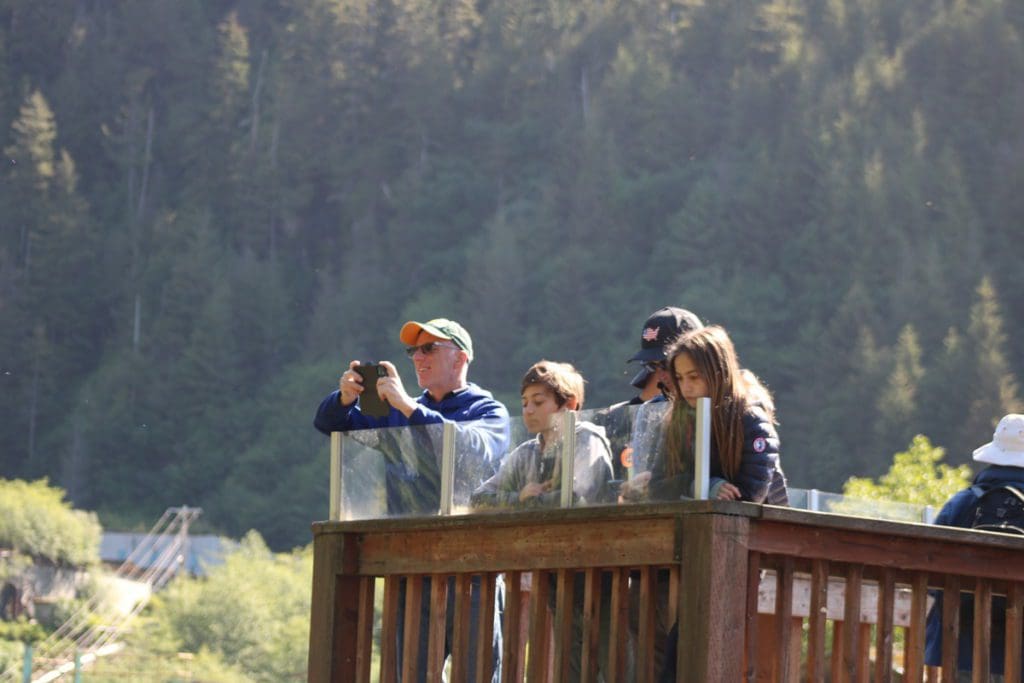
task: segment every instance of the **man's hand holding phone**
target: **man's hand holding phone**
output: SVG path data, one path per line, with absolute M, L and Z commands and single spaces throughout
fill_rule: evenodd
M 381 361 L 379 366 L 386 370 L 386 376 L 381 376 L 377 381 L 377 391 L 382 399 L 408 417 L 417 407 L 416 401 L 408 395 L 395 366 L 390 361 Z
M 349 365 L 349 369 L 344 372 L 339 379 L 340 401 L 342 405 L 348 406 L 354 403 L 363 392 L 364 388 L 362 377 L 355 369 L 357 366 L 361 365 L 361 361 L 352 361 Z
M 402 382 L 394 365 L 387 361 L 382 361 L 378 364 L 357 361 L 351 361 L 349 368 L 339 379 L 340 402 L 347 407 L 360 398 L 360 409 L 366 415 L 380 417 L 387 415 L 390 407 L 394 407 L 407 416 L 416 408 L 415 400 L 406 393 Z

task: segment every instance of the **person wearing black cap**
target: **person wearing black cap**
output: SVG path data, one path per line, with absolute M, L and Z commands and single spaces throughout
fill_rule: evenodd
M 631 399 L 613 405 L 595 415 L 592 421 L 605 427 L 612 448 L 614 475 L 616 480 L 628 479 L 628 468 L 632 467 L 632 441 L 637 410 L 635 406 L 651 402 L 663 401 L 671 381 L 665 362 L 665 351 L 681 334 L 704 327 L 699 318 L 688 310 L 676 307 L 663 307 L 650 315 L 643 324 L 640 336 L 640 349 L 627 362 L 638 362 L 643 365 L 630 383 L 640 392 Z
M 630 383 L 641 392 L 626 404 L 636 405 L 664 396 L 670 385 L 671 380 L 665 364 L 667 348 L 683 334 L 704 327 L 699 318 L 688 310 L 675 307 L 664 307 L 651 314 L 645 322 L 641 334 L 641 349 L 626 362 L 639 362 L 643 364 L 641 369 Z
M 660 439 L 666 396 L 672 381 L 666 365 L 666 349 L 685 333 L 705 327 L 699 318 L 688 310 L 676 307 L 663 307 L 649 315 L 643 324 L 640 334 L 640 349 L 626 362 L 643 364 L 630 383 L 640 392 L 631 399 L 616 404 L 594 415 L 593 422 L 605 427 L 612 450 L 614 477 L 613 490 L 621 484 L 624 493 L 628 492 L 628 481 L 636 465 L 653 458 L 653 451 Z M 638 637 L 639 612 L 635 608 L 640 599 L 639 574 L 634 573 L 630 579 L 631 609 L 626 656 L 626 680 L 634 680 L 636 664 L 634 650 Z M 658 602 L 656 625 L 655 666 L 660 671 L 665 650 L 665 635 L 669 626 L 667 613 L 661 606 L 668 601 L 666 597 Z M 602 586 L 601 637 L 604 644 L 608 627 L 606 614 L 610 613 L 610 586 L 606 579 Z M 667 596 L 669 576 L 667 572 L 659 572 L 657 579 L 659 595 Z

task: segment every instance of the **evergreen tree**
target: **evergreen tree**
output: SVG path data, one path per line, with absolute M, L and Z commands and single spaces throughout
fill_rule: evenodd
M 985 276 L 976 289 L 977 299 L 970 312 L 970 323 L 967 334 L 968 342 L 968 353 L 973 362 L 972 379 L 966 413 L 958 434 L 959 439 L 955 445 L 960 453 L 970 453 L 974 446 L 987 442 L 1000 418 L 1009 413 L 1018 412 L 1022 409 L 1016 376 L 1009 367 L 1005 355 L 1006 338 L 1003 328 L 1002 316 L 996 293 L 990 279 Z
M 878 441 L 884 452 L 906 441 L 907 432 L 912 432 L 918 420 L 920 385 L 924 372 L 921 360 L 922 354 L 914 328 L 908 324 L 901 333 L 893 353 L 893 367 L 878 399 L 878 407 L 879 419 L 875 426 Z
M 21 287 L 12 301 L 21 310 L 10 318 L 23 326 L 14 332 L 32 350 L 21 358 L 22 381 L 17 382 L 28 438 L 16 440 L 28 444 L 27 461 L 30 470 L 41 466 L 34 462 L 41 454 L 37 450 L 41 428 L 57 425 L 68 407 L 53 399 L 53 387 L 71 388 L 86 375 L 95 364 L 95 354 L 103 326 L 101 314 L 105 294 L 98 290 L 96 241 L 84 201 L 78 196 L 75 165 L 66 151 L 54 149 L 58 130 L 48 103 L 39 91 L 32 91 L 22 105 L 18 119 L 12 124 L 12 141 L 4 152 L 13 163 L 8 166 L 8 184 L 1 203 L 11 220 L 5 242 L 19 268 Z

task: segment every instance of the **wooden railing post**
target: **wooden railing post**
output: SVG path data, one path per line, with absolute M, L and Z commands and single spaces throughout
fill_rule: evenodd
M 737 647 L 736 635 L 745 633 L 749 522 L 749 518 L 715 513 L 691 513 L 682 515 L 681 564 L 681 585 L 678 610 L 679 632 L 677 667 L 677 680 L 686 683 L 704 683 L 708 681 L 740 681 L 743 676 L 743 646 Z
M 354 542 L 347 542 L 345 534 L 316 534 L 314 540 L 314 555 L 308 664 L 308 683 L 336 683 L 354 681 L 356 677 L 358 639 L 352 635 L 358 632 L 360 595 L 359 577 L 354 574 L 356 546 Z

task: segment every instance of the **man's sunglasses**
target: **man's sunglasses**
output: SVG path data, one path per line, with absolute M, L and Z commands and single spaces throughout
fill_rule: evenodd
M 648 371 L 654 372 L 658 370 L 662 370 L 667 369 L 667 365 L 665 361 L 649 361 L 642 364 Z
M 421 351 L 426 355 L 433 353 L 438 348 L 452 348 L 457 349 L 458 347 L 454 345 L 437 342 L 428 342 L 421 345 L 409 347 L 405 349 L 406 354 L 411 358 L 415 355 L 417 351 Z

